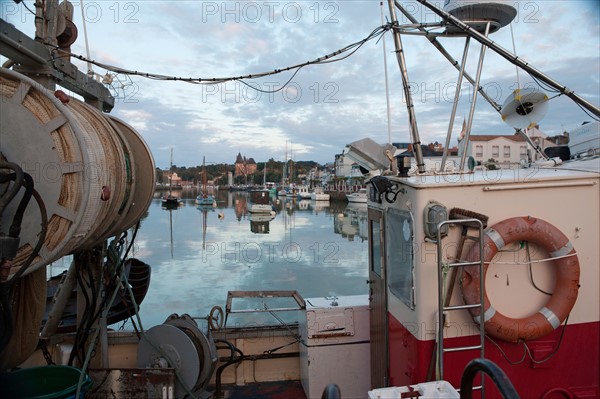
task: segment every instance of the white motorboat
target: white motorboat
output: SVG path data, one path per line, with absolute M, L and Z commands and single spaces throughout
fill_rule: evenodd
M 316 201 L 329 201 L 330 199 L 330 195 L 324 192 L 324 190 L 320 187 L 316 187 L 310 195 L 310 199 Z
M 300 199 L 309 199 L 311 198 L 309 188 L 308 186 L 298 186 L 297 189 L 297 198 Z
M 366 188 L 362 188 L 357 192 L 355 192 L 350 194 L 346 194 L 346 199 L 347 197 L 348 202 L 355 203 L 367 203 L 367 193 Z

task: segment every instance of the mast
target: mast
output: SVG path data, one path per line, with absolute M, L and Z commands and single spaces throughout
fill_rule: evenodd
M 287 156 L 287 140 L 286 143 L 286 147 L 284 164 L 283 169 L 282 182 L 282 186 L 285 186 L 286 184 L 287 172 L 287 165 L 288 161 Z
M 266 173 L 267 167 L 267 163 L 266 161 L 264 165 L 263 176 L 263 188 L 267 189 L 266 184 Z
M 207 197 L 206 188 L 206 173 L 205 160 L 205 156 L 203 156 L 203 197 L 205 198 Z
M 290 184 L 293 184 L 294 177 L 293 170 L 293 147 L 291 143 L 290 145 L 290 174 L 289 178 L 290 180 Z
M 169 178 L 169 197 L 173 196 L 172 195 L 172 173 L 172 163 L 173 153 L 173 149 L 171 146 L 170 153 L 170 159 Z
M 410 86 L 410 83 L 407 70 L 407 66 L 405 58 L 399 30 L 397 29 L 392 29 L 397 59 L 401 73 L 409 120 L 409 125 L 412 142 L 413 151 L 416 161 L 418 173 L 425 173 L 425 168 L 422 152 L 420 139 L 416 119 Z M 388 0 L 389 9 L 391 18 L 392 26 L 395 27 L 399 26 L 396 14 L 394 0 Z

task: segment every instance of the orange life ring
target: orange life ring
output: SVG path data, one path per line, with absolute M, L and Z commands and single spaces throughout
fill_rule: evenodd
M 547 304 L 532 316 L 519 319 L 509 318 L 493 308 L 484 289 L 484 327 L 487 334 L 493 337 L 510 342 L 533 340 L 548 334 L 560 326 L 572 309 L 577 299 L 579 287 L 580 273 L 579 261 L 571 242 L 558 228 L 543 220 L 530 217 L 515 217 L 500 222 L 485 230 L 483 254 L 485 263 L 483 268 L 484 280 L 488 269 L 488 264 L 501 248 L 510 243 L 517 241 L 528 241 L 536 244 L 548 251 L 551 257 L 560 258 L 555 260 L 556 285 L 554 291 Z M 463 268 L 463 276 L 461 280 L 461 287 L 464 300 L 466 304 L 476 304 L 480 302 L 479 266 L 468 266 Z M 466 261 L 480 261 L 479 244 L 471 248 L 466 256 Z M 475 322 L 481 325 L 480 308 L 474 308 L 469 310 Z

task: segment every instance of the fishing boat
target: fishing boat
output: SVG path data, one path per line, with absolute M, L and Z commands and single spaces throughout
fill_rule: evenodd
M 270 202 L 270 194 L 269 190 L 263 189 L 259 190 L 253 190 L 249 191 L 249 195 L 248 212 L 252 214 L 259 213 L 266 214 L 270 214 L 273 210 L 273 206 Z
M 302 185 L 297 187 L 297 198 L 301 200 L 302 199 L 310 199 L 311 197 L 311 195 L 309 187 L 304 185 Z
M 367 192 L 366 188 L 360 188 L 359 191 L 347 194 L 346 193 L 346 197 L 349 203 L 367 203 Z
M 539 150 L 543 160 L 492 173 L 465 155 L 456 169 L 425 170 L 401 34 L 417 34 L 437 48 L 459 72 L 455 104 L 465 78 L 478 90 L 485 51 L 481 52 L 476 78 L 466 72 L 465 60 L 457 62 L 445 51 L 438 38 L 474 40 L 575 102 L 597 119 L 600 109 L 489 39 L 488 35 L 508 25 L 517 12 L 509 2 L 447 2 L 447 9 L 419 0 L 440 22 L 419 22 L 401 3 L 389 0 L 389 30 L 393 35 L 405 95 L 414 159 L 401 155 L 387 163 L 372 163 L 383 154 L 355 154 L 367 164 L 368 295 L 305 298 L 297 291 L 266 290 L 224 292 L 225 308 L 215 305 L 207 315 L 172 314 L 161 324 L 145 330 L 138 317 L 137 331 L 107 331 L 106 316 L 118 291 L 132 289 L 120 272 L 130 249 L 121 235 L 139 222 L 152 199 L 154 163 L 145 143 L 133 128 L 74 98 L 66 110 L 59 94 L 17 71 L 0 68 L 0 111 L 14 118 L 1 118 L 2 155 L 11 162 L 0 162 L 1 225 L 16 225 L 2 240 L 2 285 L 3 293 L 0 345 L 3 370 L 22 368 L 0 376 L 3 394 L 11 397 L 52 378 L 45 378 L 69 362 L 77 367 L 68 387 L 72 397 L 105 398 L 221 398 L 394 398 L 596 398 L 600 396 L 600 288 L 598 230 L 600 223 L 600 159 L 597 148 L 581 149 L 598 127 L 596 123 L 572 134 L 566 159 L 551 158 Z M 39 281 L 45 282 L 45 265 L 73 253 L 73 273 L 84 305 L 76 335 L 57 334 L 48 322 L 38 334 L 40 315 L 34 304 L 45 304 L 45 290 L 39 290 Z M 60 182 L 37 182 L 33 195 L 19 166 L 44 160 L 73 168 L 75 155 L 83 162 L 116 163 L 105 181 L 86 180 L 80 167 L 63 175 Z M 500 106 L 491 101 L 492 108 L 520 134 L 522 128 L 536 122 L 549 97 L 520 90 Z M 1 41 L 15 60 L 30 65 L 49 60 L 44 68 L 56 68 L 50 50 L 1 21 Z M 111 109 L 110 96 L 93 78 L 60 73 L 54 78 L 105 109 Z M 66 289 L 57 299 L 52 311 L 60 316 L 72 291 Z M 298 313 L 298 322 L 288 322 L 280 316 L 286 312 Z M 448 141 L 451 136 L 456 107 L 449 115 Z M 462 140 L 469 140 L 473 107 Z M 400 10 L 410 23 L 400 24 L 396 12 Z M 33 198 L 32 207 L 21 206 L 22 198 Z M 235 317 L 251 317 L 250 322 L 238 324 Z M 33 143 L 42 151 L 22 151 Z M 106 275 L 114 290 L 105 293 Z M 31 115 L 38 109 L 50 110 L 40 115 Z M 472 95 L 490 99 L 474 89 Z
M 478 89 L 486 49 L 491 51 L 530 74 L 536 81 L 566 95 L 597 119 L 599 108 L 566 89 L 487 37 L 510 23 L 518 10 L 504 2 L 447 2 L 444 10 L 427 3 L 427 8 L 443 19 L 445 37 L 460 36 L 466 39 L 462 62 L 455 62 L 425 24 L 396 29 L 393 35 L 406 98 L 415 160 L 400 154 L 391 165 L 370 169 L 368 182 L 369 278 L 371 313 L 371 388 L 368 398 L 405 397 L 416 391 L 425 396 L 460 397 L 475 395 L 494 397 L 550 398 L 554 395 L 593 397 L 600 394 L 598 371 L 599 350 L 579 345 L 599 333 L 597 247 L 593 235 L 581 235 L 582 228 L 598 230 L 600 158 L 594 155 L 566 161 L 548 156 L 528 142 L 544 159 L 501 171 L 491 178 L 489 171 L 463 152 L 457 171 L 446 172 L 447 150 L 460 95 L 457 89 L 450 113 L 445 152 L 439 170 L 427 173 L 419 144 L 418 127 L 400 35 L 415 29 L 426 37 L 458 71 L 458 88 L 464 78 Z M 538 123 L 550 101 L 540 88 L 530 90 L 518 88 L 499 106 L 481 90 L 474 90 L 463 139 L 468 144 L 477 98 L 481 96 L 520 137 L 524 129 Z M 476 76 L 472 78 L 465 65 L 469 40 L 476 40 L 481 46 Z M 572 196 L 582 199 L 581 213 L 565 211 Z M 414 22 L 405 9 L 397 4 L 389 9 L 394 22 L 396 8 Z

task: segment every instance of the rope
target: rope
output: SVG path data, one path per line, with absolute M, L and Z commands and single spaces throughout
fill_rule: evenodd
M 561 256 L 554 257 L 535 260 L 531 260 L 524 262 L 494 262 L 488 261 L 490 262 L 484 262 L 485 264 L 490 265 L 494 264 L 503 265 L 529 265 L 537 263 L 541 263 L 549 261 L 557 260 L 565 258 L 577 256 L 577 253 L 571 253 L 573 254 L 569 254 Z
M 101 68 L 116 74 L 133 75 L 155 80 L 176 81 L 195 84 L 213 85 L 224 83 L 230 81 L 239 81 L 244 84 L 253 89 L 258 90 L 255 86 L 251 85 L 243 80 L 252 80 L 285 72 L 291 71 L 295 71 L 294 75 L 289 79 L 284 86 L 273 91 L 262 91 L 268 93 L 273 93 L 284 89 L 286 86 L 300 69 L 306 66 L 311 65 L 325 64 L 344 60 L 352 55 L 362 47 L 366 43 L 371 40 L 375 39 L 379 40 L 387 31 L 391 29 L 392 23 L 387 24 L 376 28 L 366 37 L 345 47 L 325 55 L 312 60 L 290 66 L 267 71 L 239 76 L 219 77 L 180 77 L 140 71 L 128 69 L 92 60 L 89 55 L 86 57 L 66 51 L 51 43 L 43 43 L 54 48 L 59 51 L 53 51 L 53 57 L 58 58 L 67 55 L 97 66 Z

